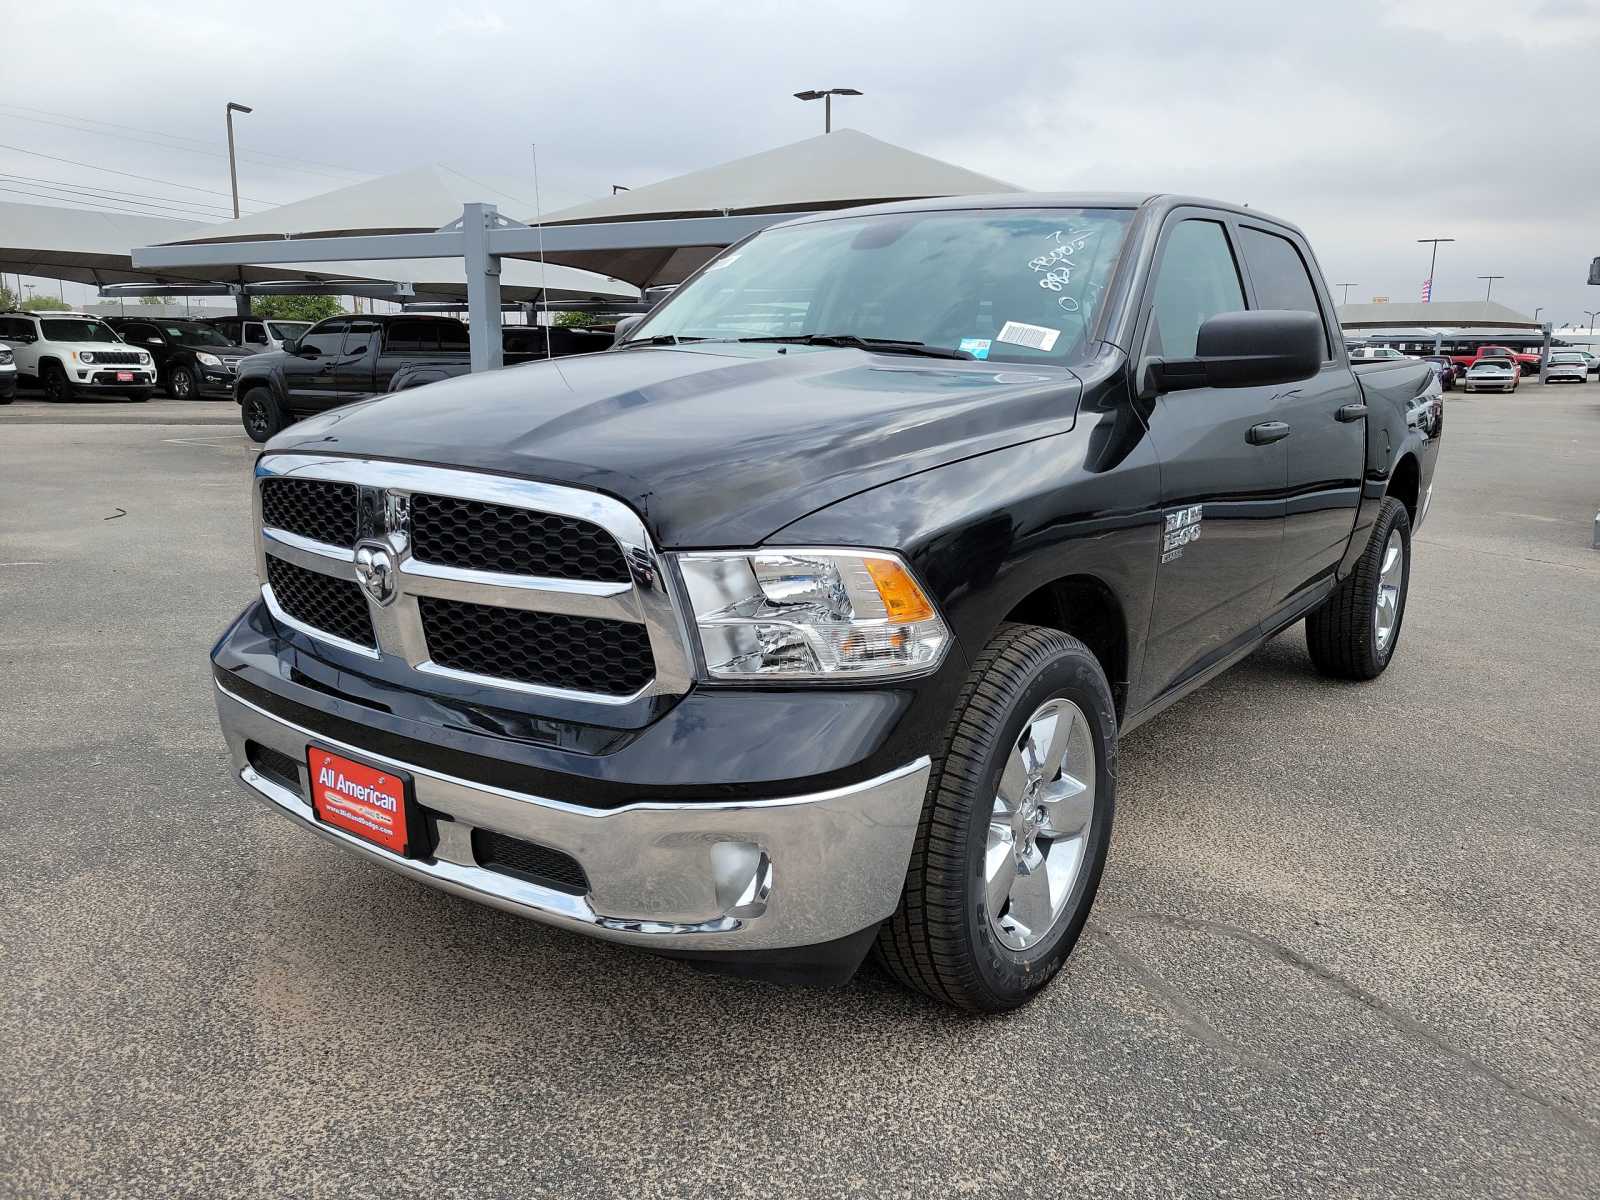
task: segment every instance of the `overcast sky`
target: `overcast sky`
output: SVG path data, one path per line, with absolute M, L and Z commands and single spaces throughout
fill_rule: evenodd
M 822 107 L 790 98 L 804 88 L 853 85 L 866 95 L 836 103 L 835 123 L 1032 188 L 1186 191 L 1249 204 L 1297 222 L 1308 232 L 1331 282 L 1354 281 L 1350 299 L 1417 300 L 1429 260 L 1417 237 L 1455 236 L 1440 252 L 1435 299 L 1482 298 L 1481 274 L 1501 274 L 1494 297 L 1558 323 L 1600 306 L 1600 290 L 1584 283 L 1600 242 L 1600 0 L 1345 0 L 1078 3 L 920 0 L 913 3 L 698 3 L 295 2 L 241 5 L 0 0 L 0 179 L 0 200 L 99 200 L 63 188 L 119 189 L 125 198 L 223 216 L 228 184 L 221 108 L 231 98 L 256 107 L 238 122 L 241 190 L 253 210 L 430 161 L 532 187 L 528 143 L 538 142 L 543 206 L 549 210 L 820 133 Z M 39 157 L 41 153 L 151 178 L 136 179 Z

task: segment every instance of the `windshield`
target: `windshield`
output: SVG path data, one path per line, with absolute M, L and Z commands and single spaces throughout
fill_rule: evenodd
M 1582 356 L 1574 353 L 1562 353 L 1552 355 L 1549 361 L 1553 364 L 1557 363 L 1574 364 L 1581 364 L 1586 361 Z
M 161 324 L 160 328 L 167 338 L 182 345 L 230 348 L 235 344 L 212 326 L 196 322 L 167 322 Z
M 1500 371 L 1509 369 L 1511 365 L 1510 360 L 1500 359 L 1482 359 L 1475 365 L 1474 370 L 1483 369 Z
M 716 260 L 635 329 L 624 344 L 664 337 L 719 340 L 840 336 L 921 344 L 982 359 L 1009 361 L 1068 361 L 1079 356 L 1091 332 L 1133 211 L 1101 209 L 993 209 L 885 214 L 826 220 L 766 231 Z
M 66 342 L 117 342 L 121 340 L 110 327 L 97 320 L 55 318 L 41 320 L 43 336 L 47 341 Z
M 276 340 L 281 341 L 302 336 L 311 326 L 311 322 L 267 321 L 267 327 Z

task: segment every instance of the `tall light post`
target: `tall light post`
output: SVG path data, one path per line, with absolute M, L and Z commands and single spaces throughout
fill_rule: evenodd
M 1358 284 L 1354 282 L 1341 282 L 1334 285 L 1342 287 L 1344 291 L 1340 307 L 1348 305 L 1348 293 L 1350 288 Z
M 1590 319 L 1589 332 L 1593 336 L 1596 317 L 1600 315 L 1600 310 L 1594 311 L 1584 310 L 1586 314 Z
M 1487 281 L 1485 301 L 1488 302 L 1492 295 L 1492 286 L 1494 281 L 1506 277 L 1502 275 L 1480 275 L 1477 278 Z
M 1536 308 L 1533 315 L 1533 319 L 1536 324 L 1538 321 L 1539 315 L 1542 311 L 1542 306 Z
M 811 101 L 823 98 L 825 106 L 825 133 L 831 132 L 831 101 L 833 96 L 859 96 L 864 94 L 855 88 L 832 88 L 830 89 L 811 90 L 794 93 L 795 98 L 805 101 Z
M 235 154 L 235 143 L 233 125 L 233 112 L 248 114 L 254 110 L 250 107 L 230 101 L 226 105 L 225 115 L 226 121 L 234 219 L 239 219 L 240 211 Z
M 1433 288 L 1437 254 L 1437 245 L 1441 243 L 1448 243 L 1453 242 L 1455 238 L 1430 238 L 1416 240 L 1420 244 L 1428 243 L 1432 245 L 1432 250 L 1430 260 L 1430 267 L 1427 281 L 1428 303 L 1433 299 Z

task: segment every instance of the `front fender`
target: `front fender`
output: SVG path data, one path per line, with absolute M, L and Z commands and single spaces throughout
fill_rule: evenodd
M 857 546 L 896 550 L 906 557 L 939 606 L 968 658 L 977 653 L 1017 604 L 1043 586 L 1070 577 L 1088 577 L 1105 586 L 1121 608 L 1130 648 L 1144 646 L 1162 528 L 1159 469 L 1154 449 L 1139 425 L 1128 435 L 1126 408 L 1082 415 L 1075 430 L 976 456 L 872 488 L 802 518 L 766 540 L 768 545 Z M 1109 465 L 1102 450 L 1119 437 L 1126 441 Z M 1137 671 L 1137 660 L 1128 663 L 1131 678 Z

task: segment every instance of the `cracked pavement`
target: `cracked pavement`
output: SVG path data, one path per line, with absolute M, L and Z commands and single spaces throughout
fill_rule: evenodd
M 253 590 L 245 444 L 205 405 L 53 418 L 25 400 L 0 413 L 0 956 L 0 1195 L 33 1196 L 1065 1196 L 1591 1197 L 1600 1193 L 1600 791 L 1593 762 L 1600 723 L 1600 553 L 1587 548 L 1600 490 L 1600 386 L 1447 399 L 1444 449 L 1395 666 L 1373 685 L 1336 685 L 1312 674 L 1298 626 L 1125 740 L 1112 856 L 1092 923 L 1059 981 L 1033 1006 L 995 1021 L 956 1017 L 870 972 L 831 993 L 739 982 L 547 929 L 428 890 L 309 838 L 232 786 L 209 695 L 206 648 Z

